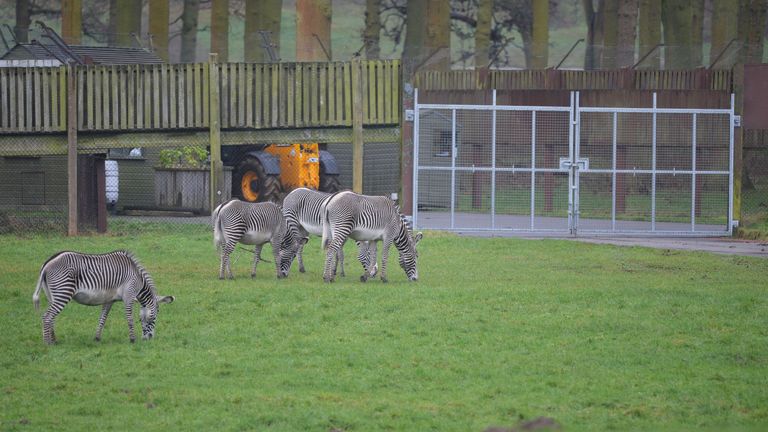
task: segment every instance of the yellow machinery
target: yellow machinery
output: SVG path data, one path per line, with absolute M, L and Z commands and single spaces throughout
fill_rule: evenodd
M 232 194 L 246 201 L 281 201 L 285 193 L 299 187 L 304 187 L 329 192 L 335 192 L 340 190 L 338 167 L 334 158 L 329 152 L 320 149 L 319 143 L 296 143 L 287 145 L 270 144 L 266 145 L 231 146 L 227 149 L 223 149 L 223 158 L 226 164 L 234 167 Z

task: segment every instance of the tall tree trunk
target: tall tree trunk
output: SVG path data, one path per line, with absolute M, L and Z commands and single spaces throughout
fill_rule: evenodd
M 219 61 L 223 63 L 228 62 L 229 11 L 229 0 L 212 0 L 211 11 L 211 33 L 210 48 L 212 53 L 217 53 Z
M 135 45 L 136 37 L 140 34 L 141 26 L 141 10 L 142 2 L 133 0 L 117 0 L 116 28 L 117 46 L 130 47 Z
M 64 40 L 67 44 L 81 44 L 82 24 L 82 4 L 81 0 L 62 0 L 62 12 L 61 35 Z
M 536 69 L 546 69 L 548 62 L 548 45 L 549 41 L 548 37 L 549 25 L 549 1 L 539 1 L 532 4 L 532 29 L 531 60 L 529 67 Z
M 330 37 L 332 12 L 331 0 L 296 0 L 296 61 L 332 61 L 331 41 Z
M 690 67 L 701 67 L 703 63 L 703 52 L 704 10 L 704 0 L 690 0 L 691 6 L 691 25 L 692 29 L 691 40 L 691 55 L 690 60 L 691 62 Z
M 380 15 L 381 5 L 381 0 L 366 0 L 365 23 L 365 28 L 363 34 L 363 42 L 365 46 L 366 59 L 378 59 L 380 56 L 380 47 L 379 42 L 381 27 Z
M 741 61 L 744 63 L 762 63 L 765 25 L 766 23 L 766 8 L 768 7 L 765 0 L 741 0 L 739 11 L 739 38 L 743 44 L 741 51 Z
M 280 39 L 280 33 L 282 9 L 282 0 L 246 0 L 245 18 L 244 53 L 244 59 L 248 62 L 265 62 L 272 61 L 267 50 L 264 39 L 259 32 L 264 31 L 269 32 L 269 43 L 273 46 L 269 47 L 274 50 L 277 58 L 279 59 L 279 49 L 277 45 Z
M 661 33 L 661 0 L 640 0 L 639 5 L 639 29 L 638 34 L 640 42 L 639 55 L 638 61 L 647 55 L 638 68 L 658 69 L 661 49 L 657 46 L 662 42 Z M 655 50 L 650 55 L 651 50 Z
M 638 5 L 638 0 L 620 0 L 618 11 L 618 26 L 617 49 L 617 67 L 624 68 L 632 66 L 635 62 L 635 45 L 637 33 Z
M 685 69 L 691 67 L 691 54 L 692 20 L 691 5 L 689 0 L 662 0 L 662 21 L 664 34 L 665 52 L 665 69 Z
M 118 5 L 118 0 L 109 0 L 108 30 L 107 40 L 108 46 L 117 46 L 118 39 L 117 34 L 117 27 Z
M 169 60 L 168 46 L 169 34 L 169 0 L 149 0 L 149 32 L 152 37 L 153 46 L 158 56 L 168 63 Z
M 442 0 L 410 0 L 407 6 L 407 17 L 405 45 L 403 59 L 411 63 L 414 68 L 424 67 L 437 70 L 447 70 L 450 66 L 450 2 Z
M 197 39 L 199 7 L 199 0 L 184 0 L 182 16 L 181 51 L 181 62 L 187 63 L 196 62 L 196 57 Z
M 478 0 L 478 6 L 476 27 L 475 34 L 475 68 L 490 67 L 490 39 L 494 4 L 494 0 Z
M 603 9 L 602 13 L 603 21 L 603 48 L 601 64 L 601 68 L 606 69 L 614 69 L 617 67 L 618 39 L 618 0 L 603 0 Z
M 716 61 L 720 62 L 726 54 L 723 51 L 733 39 L 737 37 L 738 10 L 733 6 L 733 0 L 714 0 L 713 4 L 710 61 L 710 66 Z M 736 49 L 732 43 L 728 50 Z
M 15 37 L 17 42 L 28 42 L 30 22 L 30 11 L 29 9 L 30 5 L 29 0 L 16 0 L 15 27 Z
M 587 37 L 587 43 L 585 55 L 585 69 L 589 70 L 601 68 L 601 63 L 604 39 L 603 23 L 604 19 L 604 0 L 598 0 L 598 5 L 596 10 L 593 6 L 593 0 L 582 0 L 582 4 L 584 9 L 588 32 Z

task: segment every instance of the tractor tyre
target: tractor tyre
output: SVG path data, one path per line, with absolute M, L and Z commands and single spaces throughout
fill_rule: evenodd
M 329 175 L 321 173 L 320 180 L 320 191 L 330 193 L 335 193 L 341 190 L 341 187 L 338 175 Z
M 283 189 L 278 176 L 267 174 L 264 169 L 261 163 L 256 157 L 246 156 L 236 167 L 233 177 L 233 194 L 243 201 L 254 202 L 261 202 L 270 201 L 279 203 L 283 196 Z

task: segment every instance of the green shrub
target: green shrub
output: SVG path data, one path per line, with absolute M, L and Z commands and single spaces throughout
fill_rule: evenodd
M 185 146 L 185 147 L 170 149 L 164 149 L 160 151 L 159 160 L 160 167 L 165 168 L 188 168 L 195 169 L 206 168 L 208 165 L 208 153 L 206 149 L 200 146 Z

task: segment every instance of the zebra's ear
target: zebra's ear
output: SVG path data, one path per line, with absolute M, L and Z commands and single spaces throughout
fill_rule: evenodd
M 418 232 L 414 237 L 414 244 L 416 244 L 422 239 L 423 235 L 423 233 L 422 232 Z
M 175 299 L 175 297 L 173 296 L 158 296 L 157 298 L 157 302 L 160 303 L 172 303 Z

